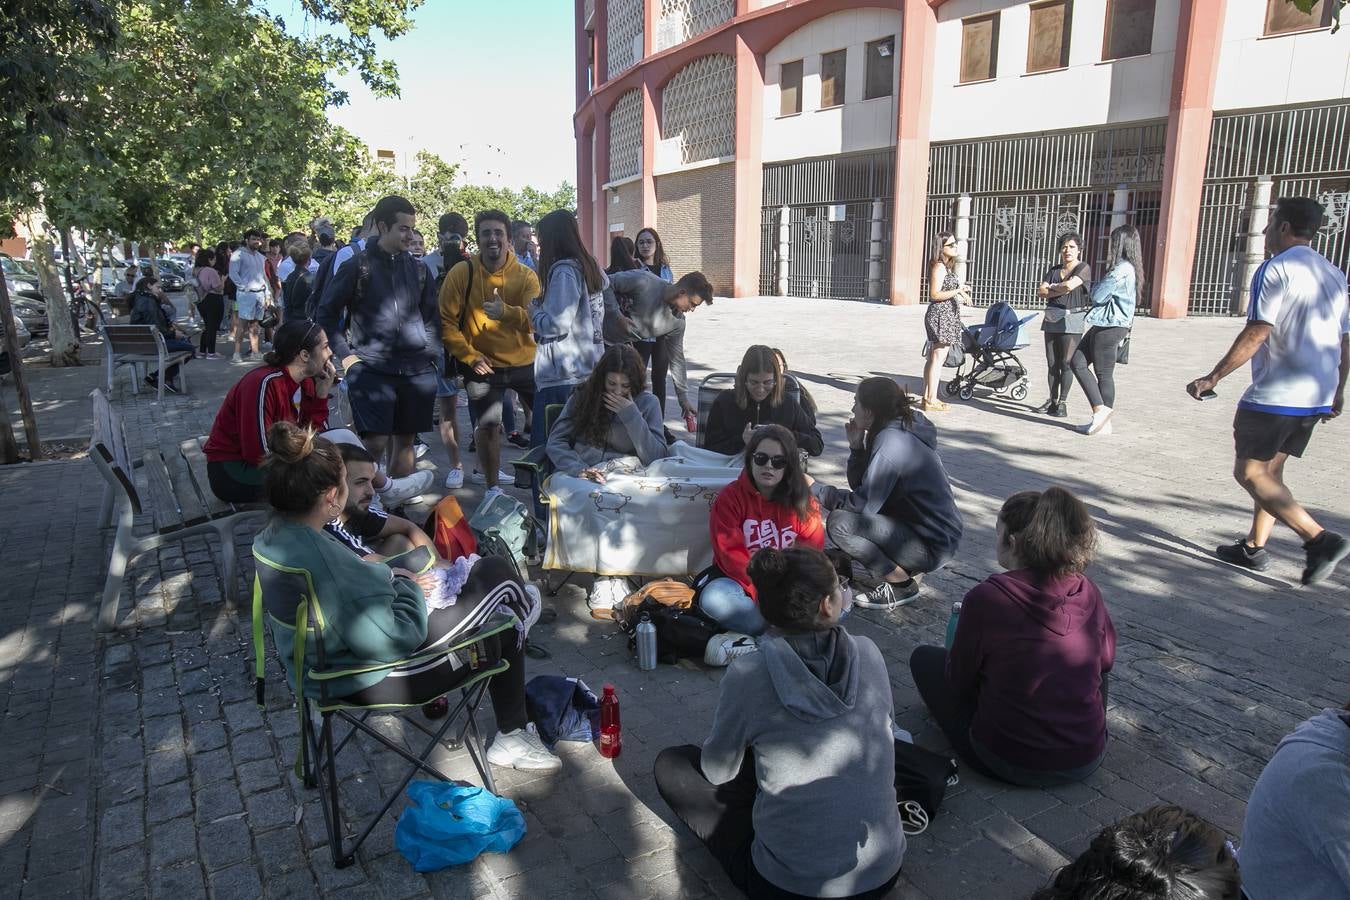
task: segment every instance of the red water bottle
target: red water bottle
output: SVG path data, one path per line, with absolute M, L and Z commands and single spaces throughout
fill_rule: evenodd
M 600 743 L 599 747 L 601 755 L 607 758 L 619 757 L 621 750 L 621 730 L 619 701 L 613 684 L 604 684 L 600 708 Z

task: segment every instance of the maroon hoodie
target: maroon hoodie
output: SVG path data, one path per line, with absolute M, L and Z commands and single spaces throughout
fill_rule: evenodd
M 1039 771 L 1061 771 L 1087 765 L 1100 757 L 1106 744 L 1105 714 L 1101 693 L 1102 675 L 1113 666 L 1116 634 L 1099 589 L 1082 574 L 1044 579 L 1028 569 L 995 574 L 966 594 L 946 669 L 947 680 L 961 703 L 976 706 L 970 733 L 978 743 L 1011 765 Z

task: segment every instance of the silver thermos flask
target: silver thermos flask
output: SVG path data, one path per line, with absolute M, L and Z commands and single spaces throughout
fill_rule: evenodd
M 655 669 L 657 661 L 657 651 L 656 630 L 648 615 L 644 613 L 641 618 L 636 628 L 636 645 L 638 665 L 641 670 L 648 671 Z

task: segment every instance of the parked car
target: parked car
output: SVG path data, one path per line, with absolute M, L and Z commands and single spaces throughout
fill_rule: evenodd
M 16 314 L 13 319 L 16 340 L 19 348 L 24 348 L 29 342 L 30 336 L 21 319 Z M 12 370 L 12 366 L 9 354 L 3 348 L 3 335 L 4 331 L 3 324 L 0 324 L 0 376 L 8 375 Z
M 37 270 L 35 264 L 28 260 L 16 259 L 6 254 L 0 254 L 0 269 L 2 269 L 8 290 L 12 298 L 26 296 L 41 299 L 41 295 Z
M 14 313 L 33 337 L 42 339 L 48 335 L 49 327 L 45 300 L 30 298 L 26 296 L 15 297 L 11 295 L 11 303 Z
M 152 267 L 152 261 L 148 258 L 141 258 L 136 261 L 140 266 L 143 274 L 147 275 L 156 270 L 162 288 L 167 292 L 182 291 L 185 285 L 185 272 L 172 261 L 165 259 L 159 259 L 157 267 Z

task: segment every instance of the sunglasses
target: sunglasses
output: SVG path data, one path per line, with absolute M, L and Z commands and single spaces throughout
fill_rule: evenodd
M 770 456 L 769 454 L 761 452 L 755 452 L 751 457 L 753 463 L 758 466 L 769 466 L 776 470 L 781 470 L 785 468 L 787 463 L 787 457 L 783 455 L 778 455 Z

